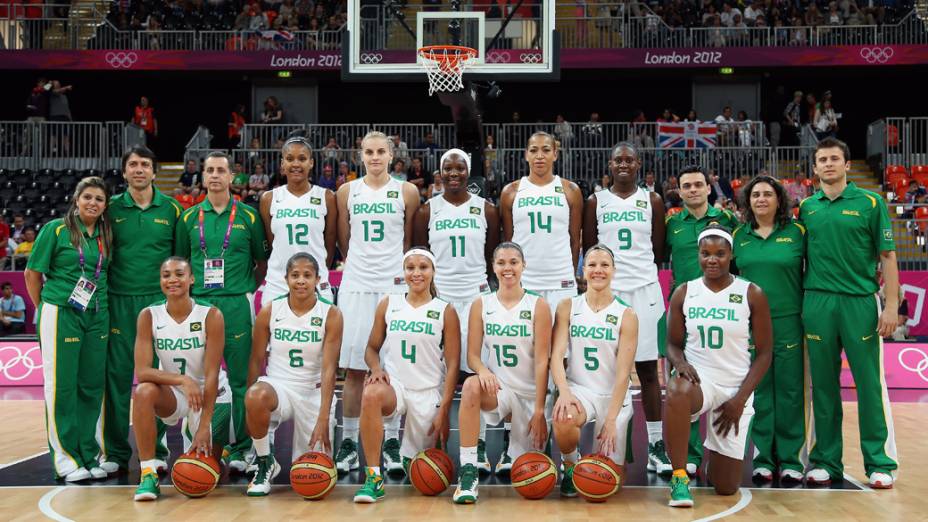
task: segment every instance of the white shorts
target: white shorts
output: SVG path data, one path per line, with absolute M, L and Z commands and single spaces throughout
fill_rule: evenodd
M 346 320 L 343 330 L 342 346 L 340 353 L 339 367 L 349 369 L 367 371 L 368 367 L 364 359 L 365 352 L 371 329 L 374 322 L 377 305 L 385 297 L 392 294 L 386 293 L 364 292 L 352 292 L 344 291 L 339 293 L 339 299 L 338 306 Z
M 164 424 L 170 426 L 174 426 L 182 420 L 182 432 L 184 452 L 188 451 L 192 443 L 192 435 L 196 433 L 199 427 L 199 423 L 202 410 L 195 412 L 191 410 L 187 397 L 180 386 L 170 386 L 175 398 L 176 406 L 174 411 L 169 417 L 159 417 Z M 227 405 L 231 410 L 232 394 L 227 381 L 220 381 L 215 405 Z M 233 434 L 230 421 L 228 425 L 230 432 L 227 440 L 231 441 Z M 216 412 L 214 408 L 214 424 L 216 421 L 215 416 Z M 212 435 L 213 426 L 210 426 Z
M 269 432 L 275 432 L 280 425 L 289 420 L 293 420 L 292 457 L 291 462 L 306 452 L 313 450 L 323 452 L 323 448 L 309 448 L 309 442 L 319 417 L 322 397 L 320 385 L 308 385 L 292 383 L 288 381 L 267 376 L 260 376 L 257 381 L 266 383 L 272 387 L 277 395 L 278 405 L 271 415 Z M 335 399 L 334 396 L 329 414 L 329 440 L 331 444 L 334 439 L 335 415 Z
M 638 332 L 638 343 L 635 360 L 636 362 L 649 361 L 656 361 L 658 357 L 658 323 L 665 310 L 664 302 L 661 288 L 658 281 L 628 292 L 622 291 L 616 291 L 617 296 L 634 310 L 638 318 L 639 323 Z
M 573 287 L 566 289 L 544 290 L 536 290 L 535 292 L 545 299 L 551 311 L 552 317 L 552 325 L 557 307 L 561 300 L 572 298 L 578 295 L 576 286 Z
M 396 408 L 393 413 L 385 417 L 385 424 L 389 424 L 400 416 L 406 415 L 403 425 L 404 431 L 400 451 L 402 457 L 412 458 L 421 451 L 435 447 L 438 433 L 428 434 L 440 406 L 442 395 L 440 386 L 423 390 L 407 390 L 399 380 L 391 377 L 390 384 L 396 396 Z
M 713 424 L 718 415 L 713 411 L 734 396 L 738 391 L 739 387 L 735 386 L 730 387 L 717 385 L 700 374 L 700 386 L 703 396 L 703 405 L 699 412 L 691 416 L 691 422 L 696 422 L 702 414 L 707 414 L 707 434 L 704 447 L 725 456 L 739 460 L 744 460 L 746 444 L 752 419 L 754 415 L 753 400 L 753 393 L 749 398 L 745 406 L 739 423 L 737 436 L 733 426 L 725 437 L 718 434 Z
M 494 426 L 504 421 L 511 414 L 511 424 L 510 439 L 507 453 L 514 460 L 526 452 L 538 450 L 542 452 L 544 448 L 535 448 L 532 443 L 532 439 L 528 432 L 529 424 L 535 408 L 535 397 L 528 397 L 517 394 L 500 382 L 501 389 L 497 392 L 497 406 L 494 410 L 482 412 L 484 421 L 487 425 Z M 550 431 L 550 423 L 552 406 L 551 401 L 553 397 L 549 393 L 546 398 L 545 411 L 545 417 Z
M 603 421 L 609 410 L 612 395 L 603 395 L 583 386 L 569 382 L 569 388 L 574 396 L 582 405 L 588 422 L 594 422 L 594 437 L 599 435 L 602 428 Z M 631 389 L 626 392 L 622 407 L 615 421 L 616 429 L 616 437 L 615 450 L 611 457 L 619 466 L 625 464 L 627 446 L 633 411 Z M 598 449 L 598 443 L 594 443 L 594 450 Z
M 261 303 L 262 308 L 275 299 L 287 293 L 286 289 L 281 292 L 277 292 L 273 290 L 269 289 L 266 284 L 262 290 Z M 327 283 L 321 283 L 317 288 L 317 295 L 323 299 L 331 303 L 334 303 L 334 298 L 331 286 Z
M 470 309 L 476 297 L 475 295 L 474 299 L 463 301 L 452 301 L 450 302 L 456 311 L 458 315 L 461 327 L 461 345 L 460 370 L 470 374 L 474 373 L 467 364 L 468 336 L 468 328 Z M 483 345 L 481 351 L 481 359 L 485 361 L 490 351 Z

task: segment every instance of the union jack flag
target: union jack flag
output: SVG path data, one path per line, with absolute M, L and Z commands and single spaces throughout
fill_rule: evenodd
M 288 31 L 280 30 L 266 30 L 262 31 L 256 31 L 261 38 L 277 42 L 288 42 L 294 40 L 294 35 Z
M 658 125 L 659 141 L 659 148 L 714 148 L 717 144 L 717 125 L 713 123 L 691 122 L 684 122 L 682 123 L 662 123 Z

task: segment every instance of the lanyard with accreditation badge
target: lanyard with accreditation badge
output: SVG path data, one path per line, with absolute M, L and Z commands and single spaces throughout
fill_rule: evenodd
M 205 213 L 201 205 L 199 209 L 198 220 L 199 240 L 204 259 L 204 288 L 209 289 L 216 289 L 224 287 L 224 255 L 229 245 L 231 234 L 237 211 L 237 206 L 235 201 L 233 200 L 228 224 L 223 241 L 220 255 L 216 258 L 210 258 L 207 253 L 207 249 L 204 230 Z
M 84 270 L 86 262 L 83 246 L 78 246 L 79 263 L 81 271 L 81 276 L 78 281 L 69 298 L 69 304 L 81 312 L 85 311 L 97 288 L 97 282 L 101 275 L 105 255 L 102 237 L 98 235 L 97 239 L 98 253 L 97 263 L 92 281 L 84 275 Z

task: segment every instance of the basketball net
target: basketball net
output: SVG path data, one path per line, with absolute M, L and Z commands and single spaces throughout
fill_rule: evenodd
M 437 92 L 456 92 L 464 89 L 462 76 L 465 69 L 476 62 L 477 52 L 474 48 L 460 46 L 441 45 L 419 48 L 418 54 L 429 81 L 429 96 Z

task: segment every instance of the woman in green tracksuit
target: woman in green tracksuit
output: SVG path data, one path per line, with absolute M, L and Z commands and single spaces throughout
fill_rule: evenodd
M 751 438 L 756 450 L 753 462 L 753 475 L 756 480 L 771 481 L 778 468 L 781 481 L 802 481 L 803 464 L 800 459 L 806 436 L 806 404 L 804 372 L 804 348 L 801 315 L 803 294 L 802 283 L 805 249 L 805 227 L 791 219 L 789 199 L 782 185 L 771 176 L 759 176 L 752 179 L 743 190 L 745 221 L 734 233 L 734 258 L 741 276 L 759 286 L 768 297 L 774 336 L 773 362 L 756 390 L 754 402 L 755 414 L 752 425 Z
M 109 321 L 107 297 L 107 272 L 111 250 L 112 235 L 107 213 L 109 195 L 102 178 L 88 177 L 80 181 L 76 187 L 70 208 L 64 217 L 50 221 L 42 227 L 24 274 L 28 292 L 38 311 L 38 330 L 43 360 L 44 393 L 49 448 L 56 476 L 69 482 L 106 478 L 106 472 L 99 467 L 99 441 L 102 436 L 102 414 Z

